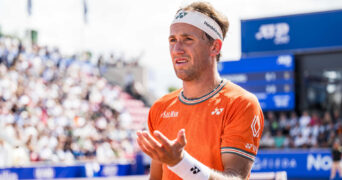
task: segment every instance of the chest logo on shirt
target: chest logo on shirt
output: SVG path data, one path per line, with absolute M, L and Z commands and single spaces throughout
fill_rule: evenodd
M 160 116 L 162 118 L 173 118 L 178 117 L 178 112 L 172 111 L 168 112 L 164 111 Z
M 220 115 L 220 113 L 222 113 L 224 109 L 225 108 L 218 108 L 216 107 L 214 111 L 211 112 L 212 115 Z
M 258 137 L 259 136 L 259 132 L 261 128 L 260 121 L 260 119 L 258 115 L 255 115 L 251 125 L 251 127 L 253 134 L 254 137 Z

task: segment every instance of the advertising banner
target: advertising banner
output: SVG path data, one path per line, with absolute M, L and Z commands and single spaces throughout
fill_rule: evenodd
M 280 55 L 278 56 L 272 56 L 249 58 L 244 58 L 238 61 L 228 61 L 219 63 L 218 67 L 220 76 L 244 88 L 255 95 L 256 95 L 263 110 L 293 110 L 295 104 L 294 69 L 294 59 L 292 55 Z
M 256 19 L 244 20 L 241 21 L 241 38 L 242 52 L 243 56 L 251 56 L 259 54 L 282 53 L 293 53 L 305 51 L 319 51 L 329 49 L 329 50 L 338 49 L 342 49 L 342 10 L 338 10 L 334 11 L 323 12 L 303 14 L 285 16 Z
M 320 149 L 312 150 L 306 149 L 298 150 L 291 149 L 287 150 L 261 150 L 259 151 L 252 169 L 252 172 L 271 172 L 286 171 L 288 179 L 329 179 L 330 171 L 332 163 L 331 154 L 329 149 Z

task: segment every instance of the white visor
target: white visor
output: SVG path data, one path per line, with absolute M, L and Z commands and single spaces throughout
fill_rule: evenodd
M 176 15 L 171 25 L 177 23 L 186 23 L 194 26 L 204 31 L 205 32 L 214 39 L 219 39 L 222 41 L 223 41 L 223 37 L 222 32 L 220 27 L 214 20 L 207 16 L 199 12 L 195 11 L 184 11 L 180 10 Z

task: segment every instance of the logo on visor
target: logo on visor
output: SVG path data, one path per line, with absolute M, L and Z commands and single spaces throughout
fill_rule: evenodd
M 180 19 L 184 17 L 189 13 L 185 12 L 181 11 L 183 12 L 181 12 L 177 15 L 175 19 Z
M 204 24 L 214 31 L 221 39 L 223 39 L 221 35 L 216 29 L 217 28 L 215 28 L 206 21 L 204 21 Z

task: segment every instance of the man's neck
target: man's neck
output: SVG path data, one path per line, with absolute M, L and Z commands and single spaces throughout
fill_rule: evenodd
M 221 80 L 220 76 L 217 74 L 216 73 L 213 77 L 208 76 L 202 79 L 198 79 L 190 81 L 183 81 L 183 93 L 186 98 L 190 99 L 199 98 L 209 93 L 214 89 L 220 84 Z

